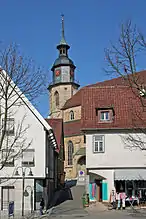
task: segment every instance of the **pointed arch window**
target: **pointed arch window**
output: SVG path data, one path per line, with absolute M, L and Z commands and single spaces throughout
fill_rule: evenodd
M 70 114 L 70 120 L 74 120 L 74 113 L 71 109 Z
M 55 91 L 54 95 L 55 99 L 55 104 L 57 108 L 59 105 L 59 95 L 58 91 Z
M 73 142 L 72 141 L 68 141 L 68 165 L 73 165 L 73 157 L 74 149 Z

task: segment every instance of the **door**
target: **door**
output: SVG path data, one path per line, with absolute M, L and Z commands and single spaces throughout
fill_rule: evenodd
M 9 202 L 14 201 L 14 186 L 4 186 L 3 188 L 2 186 L 2 191 L 1 198 L 2 202 L 1 203 L 1 209 L 3 210 L 7 210 L 8 208 L 8 206 Z

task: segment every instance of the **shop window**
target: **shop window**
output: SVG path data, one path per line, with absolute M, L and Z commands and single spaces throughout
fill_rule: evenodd
M 104 136 L 102 135 L 94 135 L 93 138 L 93 152 L 96 153 L 100 153 L 104 152 L 105 148 L 104 143 Z

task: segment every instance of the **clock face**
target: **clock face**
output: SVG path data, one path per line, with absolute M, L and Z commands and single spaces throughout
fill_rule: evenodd
M 56 70 L 55 73 L 55 74 L 57 78 L 60 74 L 60 70 Z

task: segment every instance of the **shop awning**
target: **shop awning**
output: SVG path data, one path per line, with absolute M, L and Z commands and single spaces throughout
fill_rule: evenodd
M 115 170 L 114 175 L 114 179 L 117 180 L 146 180 L 146 169 L 124 169 L 126 170 L 122 169 L 120 170 Z

